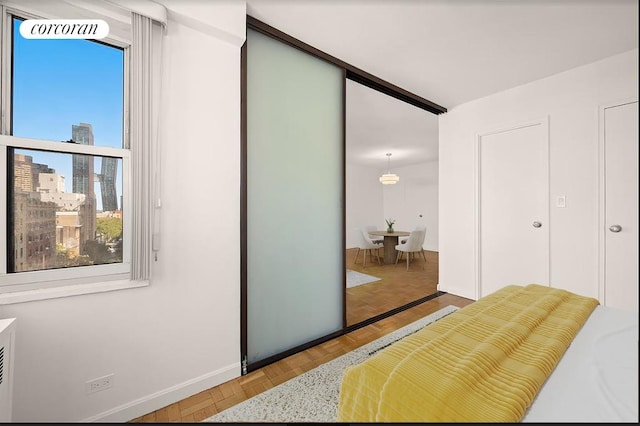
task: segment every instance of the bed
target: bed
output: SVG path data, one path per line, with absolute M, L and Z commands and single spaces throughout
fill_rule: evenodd
M 420 331 L 386 348 L 364 362 L 346 369 L 341 383 L 338 410 L 339 422 L 638 422 L 638 314 L 601 306 L 596 299 L 532 283 L 526 286 L 507 286 L 431 324 Z

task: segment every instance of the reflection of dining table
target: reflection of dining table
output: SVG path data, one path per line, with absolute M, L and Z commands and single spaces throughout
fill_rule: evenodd
M 398 241 L 399 237 L 404 236 L 409 236 L 411 232 L 401 231 L 395 231 L 391 233 L 384 231 L 369 231 L 370 235 L 381 237 L 380 236 L 384 237 L 383 243 L 384 249 L 384 263 L 387 264 L 395 263 L 397 250 L 396 252 L 395 246 L 398 245 Z

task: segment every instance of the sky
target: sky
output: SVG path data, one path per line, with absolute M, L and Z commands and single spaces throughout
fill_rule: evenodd
M 123 50 L 92 41 L 77 39 L 24 39 L 19 32 L 20 20 L 14 19 L 13 38 L 14 36 L 12 134 L 19 137 L 63 141 L 71 139 L 73 124 L 89 123 L 93 126 L 94 145 L 122 148 L 123 135 L 123 89 L 124 55 Z M 65 177 L 65 191 L 71 193 L 72 181 L 71 155 L 66 155 L 19 151 L 32 156 L 35 163 L 46 164 Z M 121 166 L 118 171 L 118 196 L 121 188 Z M 100 173 L 100 162 L 96 161 L 94 172 Z M 97 192 L 98 208 L 102 202 Z

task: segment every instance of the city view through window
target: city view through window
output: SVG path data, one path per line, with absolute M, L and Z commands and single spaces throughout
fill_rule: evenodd
M 14 18 L 13 25 L 11 132 L 15 137 L 58 142 L 55 151 L 38 149 L 37 143 L 29 148 L 8 147 L 8 234 L 13 236 L 8 242 L 7 272 L 20 272 L 122 262 L 123 227 L 122 198 L 123 159 L 116 156 L 92 155 L 69 152 L 69 146 L 106 147 L 123 149 L 124 73 L 124 53 L 122 49 L 97 42 L 78 39 L 50 40 L 22 38 L 19 32 L 20 19 Z

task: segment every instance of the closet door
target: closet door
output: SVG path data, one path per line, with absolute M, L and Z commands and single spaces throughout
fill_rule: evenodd
M 246 83 L 247 126 L 246 145 L 247 218 L 246 231 L 246 359 L 249 369 L 264 360 L 342 329 L 344 317 L 344 216 L 343 207 L 344 185 L 344 74 L 342 69 L 254 30 L 248 28 L 246 51 L 247 68 Z
M 480 135 L 478 139 L 478 258 L 478 273 L 479 297 L 485 296 L 507 285 L 525 285 L 533 283 L 549 286 L 549 189 L 548 124 L 546 119 Z
M 613 307 L 638 312 L 638 183 L 638 101 L 604 108 L 604 198 L 604 228 L 603 232 L 604 246 L 604 306 Z

